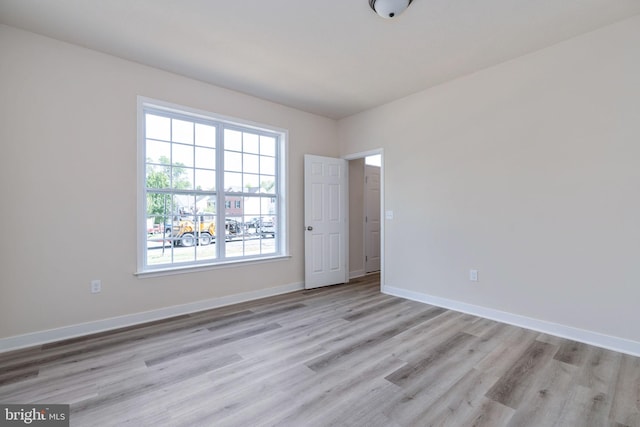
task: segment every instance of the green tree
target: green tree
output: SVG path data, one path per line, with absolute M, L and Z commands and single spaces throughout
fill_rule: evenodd
M 164 165 L 163 170 L 167 177 L 167 179 L 171 176 L 172 188 L 179 189 L 188 189 L 192 187 L 191 183 L 186 177 L 186 169 L 184 164 L 179 162 L 175 163 L 171 165 L 168 158 L 165 156 L 160 156 L 159 161 Z
M 191 183 L 186 176 L 187 174 L 185 165 L 181 163 L 171 165 L 169 159 L 165 156 L 160 156 L 159 161 L 160 165 L 148 165 L 148 171 L 146 179 L 147 195 L 147 216 L 155 216 L 155 224 L 163 223 L 163 217 L 167 217 L 171 215 L 174 196 L 169 194 L 153 192 L 152 189 L 166 189 L 170 188 L 179 189 L 188 189 L 192 187 Z M 155 163 L 151 159 L 147 159 L 147 163 Z
M 269 192 L 273 189 L 275 185 L 275 181 L 273 180 L 262 180 L 261 183 L 260 187 L 266 191 Z
M 147 216 L 155 215 L 155 223 L 162 223 L 162 218 L 158 215 L 162 216 L 165 215 L 165 209 L 170 209 L 170 200 L 166 199 L 171 196 L 161 193 L 157 193 L 149 191 L 151 189 L 157 189 L 168 188 L 169 184 L 169 176 L 163 171 L 152 169 L 147 173 L 146 184 L 148 190 L 147 193 Z

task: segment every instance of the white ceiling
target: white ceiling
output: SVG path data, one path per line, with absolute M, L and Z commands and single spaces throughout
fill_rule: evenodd
M 391 20 L 381 19 L 369 8 L 368 0 L 15 0 L 0 0 L 0 22 L 79 45 L 332 118 L 341 118 L 545 47 L 625 18 L 640 13 L 640 0 L 415 0 L 404 14 Z

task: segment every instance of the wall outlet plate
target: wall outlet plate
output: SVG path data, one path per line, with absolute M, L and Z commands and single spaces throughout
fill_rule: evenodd
M 91 283 L 91 293 L 100 293 L 101 291 L 101 281 L 99 280 L 92 280 Z

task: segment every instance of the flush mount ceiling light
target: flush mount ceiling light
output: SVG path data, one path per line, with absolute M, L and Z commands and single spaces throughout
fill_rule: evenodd
M 392 18 L 400 14 L 410 5 L 413 0 L 369 0 L 369 4 L 372 9 L 380 16 L 384 18 Z

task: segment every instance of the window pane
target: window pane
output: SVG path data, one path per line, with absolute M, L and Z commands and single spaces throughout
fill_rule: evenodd
M 238 171 L 238 172 L 242 171 L 242 154 L 234 152 L 226 151 L 225 149 L 224 160 L 224 167 L 225 171 Z
M 275 193 L 276 190 L 275 185 L 275 177 L 273 176 L 261 175 L 260 178 L 260 184 L 262 192 L 267 193 Z
M 193 145 L 194 141 L 194 124 L 195 123 L 181 120 L 173 119 L 172 124 L 172 141 L 182 143 Z
M 193 217 L 194 221 L 192 225 L 195 239 L 193 242 L 197 247 L 196 252 L 196 257 L 198 260 L 215 258 L 216 256 L 214 241 L 216 233 L 216 216 L 211 212 L 201 211 L 203 204 L 201 200 L 198 204 L 198 213 Z
M 225 129 L 224 134 L 224 148 L 227 150 L 242 151 L 242 133 L 238 131 L 233 130 Z
M 228 192 L 242 192 L 242 173 L 226 172 L 224 174 L 224 190 Z
M 225 247 L 225 257 L 229 258 L 240 257 L 244 256 L 244 247 L 243 242 L 244 241 L 232 238 L 228 238 Z
M 245 256 L 264 254 L 272 254 L 276 253 L 275 237 L 277 236 L 276 223 L 276 216 L 264 214 L 272 208 L 271 202 L 271 198 L 257 197 L 243 197 L 244 211 L 244 232 L 243 230 L 244 252 Z M 229 254 L 235 254 L 240 250 L 236 245 L 234 251 L 229 250 Z M 264 213 L 261 216 L 260 212 Z
M 259 175 L 249 174 L 243 174 L 244 183 L 244 187 L 245 191 L 250 193 L 255 192 L 259 192 L 260 183 L 260 179 Z
M 257 134 L 244 133 L 243 140 L 243 152 L 250 153 L 259 154 L 260 150 L 259 149 L 259 138 Z
M 276 156 L 276 142 L 275 138 L 271 137 L 261 136 L 260 139 L 260 154 L 265 155 L 272 156 Z
M 180 144 L 172 144 L 172 162 L 174 165 L 183 166 L 194 167 L 194 150 L 193 146 L 189 146 Z
M 276 162 L 274 157 L 260 156 L 260 172 L 263 174 L 271 175 L 275 175 L 276 169 Z
M 235 213 L 239 211 L 233 207 L 234 205 L 233 200 L 229 200 L 232 206 L 227 215 L 225 221 L 225 232 L 226 236 L 225 255 L 228 257 L 236 257 L 244 255 L 244 246 L 243 242 L 244 228 L 242 221 L 242 213 Z
M 202 244 L 203 240 L 201 239 L 196 249 L 196 256 L 198 261 L 207 260 L 211 260 L 216 258 L 216 251 L 215 240 L 211 241 L 211 243 L 207 244 Z
M 171 188 L 178 189 L 192 189 L 194 180 L 194 170 L 190 168 L 178 167 L 175 166 L 171 168 L 172 172 L 172 179 Z
M 238 196 L 226 196 L 225 201 L 225 215 L 228 217 L 235 217 L 242 216 L 243 211 L 242 208 L 242 197 Z M 240 202 L 240 206 L 237 206 L 236 202 Z
M 260 255 L 261 251 L 260 244 L 261 237 L 255 235 L 248 237 L 244 240 L 244 256 L 253 256 Z
M 216 127 L 202 124 L 197 123 L 199 124 L 195 124 L 195 141 L 196 145 L 206 147 L 215 148 L 216 144 Z
M 276 201 L 275 197 L 271 198 L 272 197 L 262 197 L 264 198 L 260 198 L 261 208 L 261 214 L 264 215 L 274 215 L 276 212 Z
M 192 262 L 196 260 L 196 249 L 199 235 L 198 231 L 200 225 L 198 221 L 196 195 L 175 195 L 177 211 L 173 221 L 172 235 L 174 254 L 174 262 L 178 263 L 185 262 Z
M 190 194 L 187 195 L 182 194 L 178 195 L 175 195 L 175 212 L 174 214 L 179 216 L 179 219 L 187 219 L 195 213 L 196 209 L 195 196 Z
M 160 218 L 161 222 L 159 225 L 165 238 L 169 239 L 172 233 L 173 222 L 172 218 L 174 217 L 170 216 L 165 216 Z M 170 213 L 171 209 L 169 206 L 167 213 Z M 167 205 L 170 206 L 172 205 Z
M 260 216 L 260 197 L 245 197 L 243 200 L 244 205 L 245 222 L 248 223 L 253 219 Z
M 260 173 L 260 157 L 257 155 L 247 154 L 243 154 L 243 171 L 246 173 L 253 173 L 257 174 Z M 272 172 L 267 172 L 270 173 Z
M 196 169 L 195 172 L 195 189 L 202 191 L 216 191 L 216 171 Z
M 151 266 L 166 264 L 172 263 L 173 253 L 173 248 L 171 247 L 169 242 L 165 241 L 164 247 L 158 239 L 154 239 L 154 242 L 150 243 L 147 249 L 147 264 Z
M 207 148 L 196 147 L 195 152 L 196 155 L 195 160 L 195 166 L 199 168 L 214 169 L 216 168 L 216 160 L 215 156 L 216 154 L 216 150 Z
M 168 164 L 170 163 L 171 147 L 170 143 L 152 140 L 147 140 L 146 145 L 146 161 L 149 163 Z
M 197 207 L 198 211 L 205 214 L 216 215 L 216 195 L 209 195 L 205 196 L 198 196 Z
M 225 250 L 225 255 L 231 257 L 244 256 L 244 246 L 243 241 L 245 236 L 243 219 L 242 196 L 225 196 L 225 237 L 226 241 Z
M 174 262 L 178 263 L 193 262 L 196 260 L 196 246 L 192 245 L 190 246 L 186 246 L 174 247 Z M 187 244 L 187 242 L 191 242 L 193 238 L 190 236 L 185 235 L 182 240 L 183 244 Z
M 146 138 L 157 139 L 161 140 L 170 141 L 170 119 L 165 117 L 158 116 L 150 114 L 146 114 L 145 127 Z
M 167 172 L 168 167 L 159 166 L 151 165 L 147 165 L 146 168 L 147 171 L 146 176 L 146 187 L 149 188 L 161 189 L 162 188 L 169 188 L 170 184 L 169 174 Z
M 272 254 L 276 253 L 276 249 L 275 240 L 274 238 L 265 238 L 261 239 L 261 254 Z
M 146 251 L 147 263 L 150 265 L 156 265 L 170 263 L 172 258 L 171 237 L 171 220 L 170 213 L 172 209 L 172 197 L 170 194 L 153 192 L 147 192 L 147 199 L 146 203 L 147 213 L 147 244 Z
M 172 208 L 171 199 L 171 195 L 165 193 L 161 193 L 150 191 L 148 190 L 146 203 L 147 211 L 147 220 L 153 219 L 152 224 L 158 225 L 161 224 L 170 213 Z M 149 230 L 149 221 L 147 227 Z

